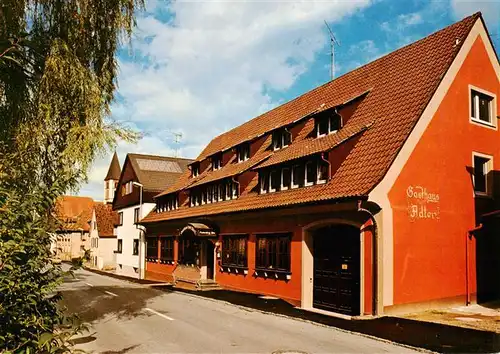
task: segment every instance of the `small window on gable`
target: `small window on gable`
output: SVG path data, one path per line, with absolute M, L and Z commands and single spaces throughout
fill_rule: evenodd
M 316 127 L 317 137 L 325 136 L 331 133 L 335 133 L 342 128 L 342 117 L 335 111 L 333 112 L 326 112 L 320 115 L 316 120 Z
M 197 177 L 199 175 L 200 171 L 200 164 L 198 163 L 194 163 L 192 166 L 192 177 Z
M 328 180 L 329 176 L 329 166 L 326 162 L 322 161 L 321 160 L 318 164 L 317 181 L 318 184 L 324 183 Z
M 250 144 L 248 143 L 243 143 L 237 147 L 237 161 L 240 162 L 248 160 L 250 157 Z
M 284 168 L 282 169 L 281 184 L 281 190 L 286 190 L 290 188 L 291 186 L 291 172 L 290 168 Z
M 260 186 L 260 190 L 261 194 L 267 193 L 269 190 L 269 176 L 267 172 L 268 171 L 261 171 L 260 173 L 259 171 Z
M 317 178 L 317 167 L 315 163 L 311 161 L 308 161 L 305 166 L 305 185 L 308 186 L 312 185 L 316 182 Z
M 484 93 L 473 90 L 471 90 L 471 100 L 470 104 L 471 110 L 471 120 L 481 123 L 489 125 L 494 125 L 493 114 L 493 102 L 494 98 Z
M 272 136 L 272 142 L 273 150 L 278 150 L 285 147 L 289 146 L 291 143 L 291 134 L 288 130 L 283 128 L 275 131 Z
M 269 191 L 272 192 L 279 190 L 281 181 L 280 178 L 280 174 L 279 170 L 272 170 L 270 173 L 270 178 L 269 176 L 270 182 L 270 186 Z
M 491 158 L 484 155 L 474 154 L 473 157 L 473 178 L 474 190 L 476 195 L 487 195 L 491 194 L 489 183 L 489 179 L 492 168 L 492 162 Z
M 213 170 L 217 170 L 221 168 L 222 166 L 222 154 L 217 154 L 212 156 L 212 168 Z
M 304 177 L 304 169 L 303 165 L 294 165 L 292 168 L 292 179 L 291 188 L 297 188 L 303 185 Z

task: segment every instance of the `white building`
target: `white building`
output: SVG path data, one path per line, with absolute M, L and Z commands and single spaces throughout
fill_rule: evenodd
M 192 161 L 187 159 L 137 154 L 127 154 L 117 185 L 113 201 L 113 208 L 118 214 L 118 221 L 114 231 L 117 236 L 116 251 L 116 273 L 132 277 L 144 278 L 144 264 L 145 244 L 141 226 L 136 223 L 154 209 L 155 205 L 154 197 L 174 184 Z M 109 169 L 116 171 L 117 159 L 113 159 Z M 112 173 L 108 172 L 107 182 L 116 176 Z M 109 187 L 109 182 L 104 185 Z

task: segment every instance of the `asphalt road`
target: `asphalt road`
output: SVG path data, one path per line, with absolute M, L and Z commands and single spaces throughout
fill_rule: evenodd
M 299 320 L 264 313 L 232 305 L 227 303 L 176 292 L 167 292 L 81 270 L 75 273 L 76 278 L 67 280 L 61 289 L 64 297 L 63 303 L 71 313 L 78 313 L 82 319 L 91 325 L 90 332 L 77 339 L 77 348 L 92 352 L 107 353 L 284 353 L 288 352 L 303 353 L 372 353 L 391 352 L 395 353 L 412 352 L 410 349 L 390 343 Z

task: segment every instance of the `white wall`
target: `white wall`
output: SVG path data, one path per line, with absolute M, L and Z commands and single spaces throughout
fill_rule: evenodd
M 133 206 L 117 210 L 118 213 L 123 212 L 123 222 L 122 226 L 118 226 L 114 229 L 117 236 L 117 240 L 121 239 L 123 244 L 122 249 L 122 253 L 116 253 L 116 273 L 122 275 L 134 277 L 139 277 L 139 255 L 133 255 L 133 239 L 140 239 L 140 231 L 134 223 L 134 209 L 139 207 L 139 205 L 135 205 Z M 153 203 L 145 203 L 142 207 L 142 217 L 144 217 L 154 208 L 155 204 Z M 146 250 L 142 249 L 142 254 L 144 254 Z M 141 248 L 145 248 L 143 244 Z

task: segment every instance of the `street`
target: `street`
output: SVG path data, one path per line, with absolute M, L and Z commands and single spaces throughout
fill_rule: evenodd
M 222 302 L 176 292 L 167 292 L 149 287 L 100 275 L 84 270 L 75 271 L 75 279 L 67 279 L 61 288 L 64 298 L 63 303 L 70 313 L 78 313 L 83 321 L 90 323 L 92 329 L 76 340 L 77 348 L 92 352 L 107 353 L 282 353 L 288 352 L 301 353 L 337 353 L 412 352 L 410 349 L 386 342 L 307 322 L 260 312 Z

